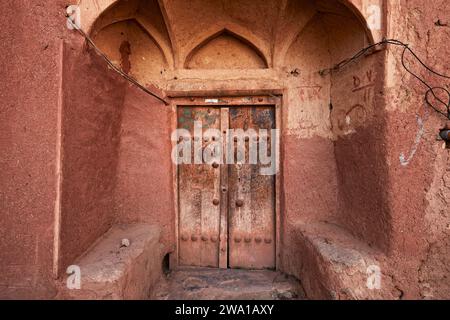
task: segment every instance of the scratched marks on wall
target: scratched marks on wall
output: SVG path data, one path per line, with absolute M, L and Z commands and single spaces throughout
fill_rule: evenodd
M 372 66 L 368 66 L 360 71 L 351 73 L 344 75 L 334 75 L 337 77 L 332 80 L 332 119 L 333 131 L 337 136 L 348 135 L 356 133 L 358 129 L 367 125 L 375 109 L 375 87 L 376 75 Z M 399 159 L 401 166 L 406 167 L 411 163 L 415 156 L 422 140 L 424 133 L 424 120 L 420 116 L 416 116 L 417 126 L 417 130 L 411 146 L 408 151 L 399 155 Z M 333 95 L 334 92 L 339 92 L 339 94 Z
M 320 94 L 323 88 L 323 87 L 319 85 L 314 85 L 316 86 L 311 86 L 299 87 L 298 89 L 299 98 L 301 102 L 305 102 L 313 100 L 319 100 L 320 98 Z
M 353 130 L 350 128 L 357 128 L 364 125 L 365 121 L 367 117 L 367 112 L 364 105 L 360 104 L 354 104 L 349 111 L 342 110 L 340 114 L 343 115 L 338 118 L 338 126 L 339 130 L 344 131 Z
M 367 104 L 371 102 L 373 97 L 375 83 L 374 80 L 374 73 L 372 69 L 370 69 L 364 72 L 363 72 L 362 76 L 360 75 L 354 75 L 353 78 L 353 85 L 352 92 L 355 93 L 362 93 L 362 98 L 364 103 Z
M 329 85 L 324 80 L 324 84 L 318 84 L 302 86 L 290 88 L 288 99 L 289 104 L 287 124 L 287 130 L 288 134 L 293 135 L 299 138 L 310 138 L 316 135 L 325 137 L 329 137 L 330 127 L 329 123 L 330 115 L 328 106 L 330 94 Z
M 371 56 L 359 63 L 359 67 L 351 70 L 345 70 L 332 74 L 330 78 L 326 77 L 305 79 L 307 83 L 300 86 L 296 82 L 296 86 L 289 87 L 287 98 L 288 105 L 287 112 L 287 133 L 298 138 L 310 138 L 314 136 L 319 136 L 329 138 L 348 135 L 355 133 L 357 129 L 366 126 L 374 113 L 375 105 L 376 81 L 377 77 L 375 64 L 376 60 Z
M 374 109 L 375 77 L 375 73 L 372 67 L 370 66 L 356 73 L 350 74 L 340 77 L 339 75 L 333 80 L 332 99 L 332 124 L 335 135 L 347 135 L 355 133 L 358 128 L 365 126 Z M 333 95 L 333 92 L 340 92 L 339 95 Z
M 401 153 L 399 158 L 400 160 L 400 164 L 405 167 L 407 167 L 410 163 L 414 157 L 416 153 L 421 142 L 422 138 L 424 134 L 424 122 L 422 118 L 418 116 L 416 116 L 417 121 L 418 125 L 418 131 L 417 131 L 414 143 L 408 156 L 408 158 L 402 153 Z

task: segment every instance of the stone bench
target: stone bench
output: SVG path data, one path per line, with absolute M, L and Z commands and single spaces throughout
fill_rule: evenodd
M 160 231 L 158 227 L 145 224 L 135 224 L 131 225 L 118 225 L 113 227 L 73 264 L 80 267 L 81 273 L 81 290 L 69 290 L 65 285 L 65 278 L 60 293 L 60 299 L 146 299 L 154 285 L 160 278 L 162 274 L 162 246 L 160 242 Z
M 399 293 L 392 284 L 392 278 L 388 276 L 384 268 L 386 257 L 379 252 L 371 248 L 361 241 L 352 236 L 349 232 L 335 225 L 327 223 L 298 223 L 290 226 L 291 231 L 289 236 L 292 247 L 286 257 L 285 267 L 293 274 L 300 279 L 309 299 L 397 299 Z M 368 277 L 373 274 L 374 268 L 379 267 L 381 272 L 381 289 L 370 289 L 367 284 Z

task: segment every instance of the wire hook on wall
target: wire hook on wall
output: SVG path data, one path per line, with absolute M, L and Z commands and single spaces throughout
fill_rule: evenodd
M 450 79 L 450 76 L 438 72 L 427 66 L 409 46 L 409 45 L 395 39 L 384 39 L 379 42 L 366 47 L 361 50 L 352 57 L 344 60 L 340 62 L 331 68 L 318 71 L 323 76 L 327 75 L 333 72 L 336 72 L 352 62 L 358 59 L 375 48 L 382 45 L 391 45 L 403 47 L 403 50 L 401 58 L 401 62 L 404 69 L 415 78 L 428 88 L 424 98 L 427 105 L 437 113 L 443 116 L 447 119 L 450 119 L 450 91 L 446 88 L 442 86 L 433 87 L 425 80 L 410 69 L 406 63 L 406 53 L 408 52 L 429 72 L 439 77 L 446 79 Z M 448 97 L 448 102 L 444 102 L 437 94 L 437 91 L 443 91 Z M 444 111 L 431 102 L 431 96 L 438 102 L 445 107 L 445 111 Z

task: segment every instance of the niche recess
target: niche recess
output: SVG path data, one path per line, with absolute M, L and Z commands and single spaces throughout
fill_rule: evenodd
M 208 38 L 195 48 L 188 56 L 186 60 L 185 67 L 187 69 L 263 69 L 268 68 L 267 62 L 260 51 L 244 39 L 226 29 L 218 34 Z
M 104 12 L 97 20 L 92 28 L 91 35 L 98 47 L 117 65 L 144 84 L 151 83 L 156 80 L 162 79 L 165 71 L 171 69 L 173 65 L 171 44 L 165 24 L 158 2 L 155 0 L 144 1 L 140 0 L 128 0 L 126 1 L 118 1 Z
M 148 82 L 164 72 L 168 65 L 163 53 L 159 46 L 143 27 L 135 19 L 131 19 L 125 21 L 114 23 L 104 28 L 96 34 L 94 40 L 99 48 L 117 65 L 120 65 L 124 71 L 128 72 L 135 77 Z

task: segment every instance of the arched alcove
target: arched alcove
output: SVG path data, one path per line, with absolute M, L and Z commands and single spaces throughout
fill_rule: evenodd
M 103 8 L 91 31 L 95 41 L 108 57 L 145 85 L 150 83 L 187 94 L 200 91 L 204 94 L 226 88 L 233 90 L 258 90 L 269 87 L 284 90 L 283 127 L 289 152 L 301 156 L 302 150 L 307 149 L 318 158 L 325 157 L 322 180 L 327 187 L 327 197 L 318 197 L 316 191 L 305 189 L 301 196 L 287 196 L 286 212 L 294 211 L 308 203 L 317 203 L 318 207 L 302 212 L 302 218 L 324 219 L 331 217 L 345 225 L 354 226 L 358 219 L 353 211 L 342 204 L 350 192 L 358 192 L 353 184 L 339 179 L 337 170 L 351 163 L 345 154 L 341 154 L 339 142 L 341 138 L 349 137 L 362 128 L 367 128 L 374 114 L 375 106 L 374 90 L 379 69 L 376 65 L 376 58 L 370 57 L 359 60 L 344 70 L 322 76 L 319 72 L 352 55 L 363 47 L 373 42 L 374 37 L 365 23 L 362 4 L 351 1 L 299 0 L 288 0 L 282 3 L 266 3 L 258 7 L 261 15 L 271 20 L 256 23 L 254 17 L 245 14 L 245 2 L 219 7 L 213 2 L 195 1 L 188 6 L 181 1 L 161 1 L 124 0 L 111 3 Z M 310 175 L 307 162 L 289 163 L 291 171 Z M 294 174 L 285 178 L 297 186 L 303 183 Z M 377 223 L 377 219 L 369 218 L 364 223 Z M 357 235 L 373 240 L 376 236 Z M 358 151 L 350 149 L 346 150 L 347 155 Z M 363 179 L 365 175 L 361 174 L 356 180 Z
M 324 159 L 320 166 L 307 160 L 289 163 L 289 171 L 298 173 L 285 176 L 290 185 L 305 188 L 299 196 L 286 189 L 285 214 L 293 219 L 332 219 L 343 225 L 354 227 L 360 220 L 348 204 L 349 193 L 359 193 L 356 184 L 367 176 L 363 173 L 352 182 L 338 177 L 339 168 L 347 166 L 361 155 L 346 144 L 345 152 L 341 152 L 341 139 L 353 139 L 355 132 L 368 127 L 374 115 L 377 72 L 376 58 L 370 57 L 359 60 L 340 72 L 323 75 L 318 73 L 351 56 L 375 39 L 365 23 L 361 4 L 350 1 L 294 0 L 258 6 L 261 15 L 271 19 L 260 23 L 243 12 L 245 2 L 222 7 L 200 1 L 194 2 L 188 6 L 182 1 L 161 1 L 123 0 L 112 3 L 103 10 L 90 31 L 95 41 L 108 57 L 145 85 L 150 83 L 189 95 L 193 91 L 207 95 L 209 91 L 235 90 L 258 90 L 269 87 L 284 90 L 282 119 L 286 150 L 302 159 L 306 149 L 313 158 Z M 326 197 L 320 197 L 313 187 L 307 189 L 302 181 L 317 177 L 326 190 Z M 125 111 L 128 133 L 134 131 L 132 117 L 133 109 L 128 107 Z M 355 231 L 358 237 L 379 243 L 374 230 L 364 236 Z M 377 225 L 378 218 L 368 217 L 362 223 Z M 319 170 L 322 174 L 314 176 L 314 170 Z M 299 213 L 300 206 L 309 208 Z M 353 152 L 357 153 L 353 159 L 348 158 Z M 166 122 L 167 130 L 171 129 Z
M 295 66 L 311 71 L 318 71 L 331 67 L 339 62 L 352 56 L 362 48 L 372 43 L 372 37 L 366 26 L 356 14 L 345 5 L 336 1 L 324 1 L 320 0 L 315 3 L 315 13 L 298 33 L 288 48 L 287 52 L 282 64 L 286 67 L 290 68 Z
M 91 37 L 98 43 L 100 49 L 104 50 L 108 57 L 117 62 L 117 54 L 124 41 L 128 42 L 131 50 L 130 59 L 134 59 L 130 64 L 136 64 L 133 70 L 135 77 L 145 83 L 151 78 L 155 79 L 161 76 L 165 71 L 173 68 L 173 57 L 171 41 L 168 32 L 163 15 L 157 0 L 144 1 L 142 0 L 120 0 L 112 3 L 103 11 L 94 22 L 90 30 Z M 117 43 L 120 39 L 121 43 Z
M 340 1 L 308 0 L 287 0 L 281 3 L 271 0 L 261 5 L 248 2 L 231 2 L 219 7 L 220 1 L 165 1 L 121 0 L 103 10 L 91 30 L 95 43 L 114 62 L 144 85 L 155 85 L 165 90 L 169 97 L 182 97 L 191 104 L 226 106 L 227 97 L 232 96 L 248 103 L 282 95 L 277 124 L 282 133 L 282 150 L 279 188 L 281 196 L 271 202 L 279 203 L 283 224 L 279 227 L 284 240 L 277 244 L 277 267 L 287 272 L 300 276 L 298 262 L 305 258 L 303 250 L 297 250 L 302 244 L 300 225 L 335 224 L 352 239 L 384 249 L 387 243 L 384 234 L 389 234 L 389 218 L 377 212 L 385 203 L 376 174 L 383 176 L 383 167 L 366 153 L 373 151 L 381 153 L 379 145 L 366 144 L 375 133 L 369 129 L 376 126 L 381 137 L 383 128 L 376 120 L 376 87 L 379 83 L 379 55 L 364 57 L 341 70 L 325 74 L 319 72 L 349 57 L 374 40 L 353 3 Z M 172 253 L 177 260 L 177 224 L 178 192 L 176 188 L 177 166 L 171 162 L 170 134 L 176 127 L 178 100 L 169 107 L 154 101 L 141 92 L 126 87 L 122 108 L 117 110 L 120 121 L 120 132 L 117 150 L 118 161 L 115 173 L 115 221 L 126 223 L 144 222 L 158 225 L 164 232 L 165 254 Z M 261 21 L 244 10 L 257 6 Z M 354 167 L 349 176 L 342 173 Z M 365 131 L 366 137 L 354 134 Z
M 97 45 L 116 65 L 120 65 L 124 71 L 139 79 L 144 83 L 151 83 L 151 81 L 161 77 L 168 67 L 164 54 L 157 42 L 149 34 L 135 19 L 130 19 L 111 24 L 96 32 L 94 39 Z
M 292 70 L 296 68 L 305 72 L 316 72 L 322 69 L 327 68 L 332 64 L 332 57 L 329 46 L 328 33 L 319 15 L 315 15 L 296 37 L 286 53 L 283 64 L 288 70 Z
M 264 57 L 259 50 L 246 40 L 227 30 L 224 30 L 213 36 L 209 37 L 196 47 L 187 57 L 185 64 L 185 69 L 223 69 L 227 70 L 240 69 L 264 69 L 268 67 Z

